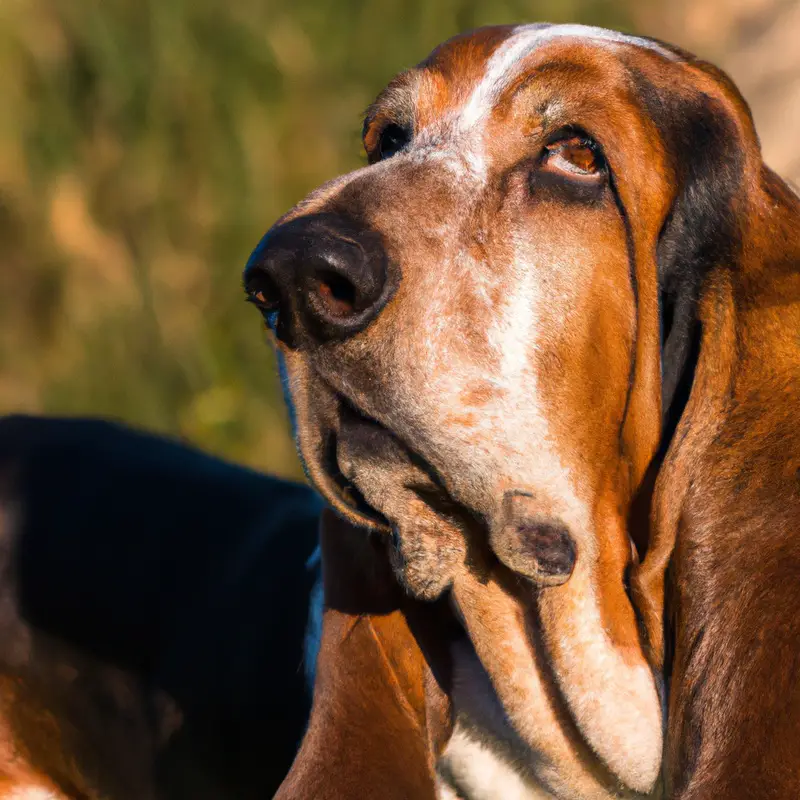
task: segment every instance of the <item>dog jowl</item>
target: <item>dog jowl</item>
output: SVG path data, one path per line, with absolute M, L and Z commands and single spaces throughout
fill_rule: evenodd
M 363 134 L 369 165 L 318 188 L 274 225 L 255 250 L 245 272 L 245 290 L 264 315 L 282 360 L 301 453 L 310 478 L 342 516 L 385 534 L 397 576 L 411 594 L 428 601 L 448 592 L 537 782 L 558 796 L 600 797 L 653 790 L 661 764 L 663 722 L 657 664 L 647 643 L 661 634 L 640 623 L 625 583 L 638 555 L 627 526 L 632 504 L 662 435 L 662 328 L 658 299 L 666 278 L 658 249 L 689 176 L 676 168 L 680 139 L 653 117 L 653 106 L 698 109 L 728 100 L 681 54 L 657 43 L 589 27 L 536 25 L 484 29 L 447 41 L 420 64 L 394 79 L 367 112 Z

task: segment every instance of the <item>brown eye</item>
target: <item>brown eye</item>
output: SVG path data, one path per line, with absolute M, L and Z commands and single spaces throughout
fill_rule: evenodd
M 548 171 L 564 173 L 579 178 L 590 178 L 601 175 L 605 169 L 605 163 L 597 145 L 590 139 L 576 135 L 560 139 L 546 146 L 543 156 L 542 167 Z

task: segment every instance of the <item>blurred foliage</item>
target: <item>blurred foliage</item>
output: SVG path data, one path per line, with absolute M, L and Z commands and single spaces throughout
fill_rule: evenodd
M 361 113 L 393 73 L 422 59 L 439 42 L 460 31 L 483 24 L 547 19 L 628 27 L 625 1 L 587 0 L 264 0 L 1 0 L 0 13 L 0 413 L 20 409 L 56 413 L 108 415 L 189 439 L 214 452 L 282 474 L 299 475 L 272 358 L 255 312 L 243 302 L 239 275 L 248 255 L 270 222 L 318 183 L 362 163 L 359 138 Z

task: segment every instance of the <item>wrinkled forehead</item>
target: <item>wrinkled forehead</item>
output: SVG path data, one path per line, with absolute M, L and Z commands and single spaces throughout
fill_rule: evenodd
M 396 78 L 380 96 L 368 114 L 366 128 L 379 117 L 389 117 L 417 133 L 444 121 L 463 131 L 487 116 L 535 70 L 545 64 L 569 68 L 575 73 L 582 71 L 597 76 L 621 54 L 678 61 L 681 55 L 659 42 L 591 26 L 534 24 L 521 26 L 502 26 L 485 28 L 453 38 L 440 46 L 421 64 Z

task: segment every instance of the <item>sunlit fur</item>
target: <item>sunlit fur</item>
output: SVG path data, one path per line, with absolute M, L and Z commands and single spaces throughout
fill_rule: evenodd
M 659 791 L 663 722 L 659 672 L 664 664 L 664 573 L 678 527 L 680 502 L 694 482 L 680 471 L 675 449 L 698 430 L 682 434 L 661 471 L 652 527 L 631 525 L 641 493 L 652 492 L 652 476 L 683 407 L 681 383 L 691 379 L 699 309 L 706 309 L 703 325 L 716 329 L 712 312 L 696 300 L 727 285 L 724 273 L 708 288 L 708 275 L 731 266 L 741 251 L 734 219 L 748 218 L 757 231 L 773 223 L 786 234 L 795 210 L 764 169 L 747 106 L 726 77 L 710 66 L 663 44 L 592 28 L 527 26 L 483 29 L 442 44 L 423 64 L 396 79 L 368 113 L 364 139 L 372 159 L 384 123 L 403 124 L 413 132 L 409 145 L 397 155 L 328 184 L 287 215 L 286 220 L 316 213 L 342 213 L 379 232 L 400 279 L 391 300 L 366 329 L 344 340 L 279 343 L 287 368 L 300 445 L 311 477 L 343 515 L 360 525 L 369 522 L 337 489 L 321 453 L 328 434 L 337 433 L 337 461 L 343 475 L 390 524 L 396 574 L 409 593 L 428 602 L 449 592 L 514 738 L 512 763 L 534 797 L 545 789 L 557 797 L 597 798 Z M 530 498 L 518 523 L 537 515 L 557 520 L 574 537 L 577 553 L 573 572 L 561 585 L 531 586 L 490 546 L 511 495 Z M 610 169 L 608 181 L 588 183 L 542 173 L 541 152 L 560 130 L 582 130 L 599 144 Z M 343 424 L 342 406 L 354 407 L 374 423 Z M 424 499 L 443 494 L 462 512 L 444 512 Z M 641 570 L 632 557 L 631 536 L 642 553 L 656 540 Z M 673 303 L 675 319 L 666 325 L 660 304 Z M 454 672 L 464 669 L 463 654 L 454 654 Z M 454 714 L 467 713 L 454 692 Z M 762 285 L 754 278 L 743 297 Z

